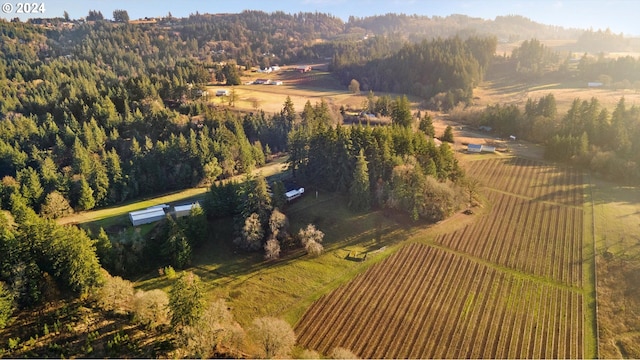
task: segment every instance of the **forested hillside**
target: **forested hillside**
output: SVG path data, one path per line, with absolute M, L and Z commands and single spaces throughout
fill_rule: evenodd
M 471 37 L 465 40 L 458 37 L 429 41 L 425 40 L 417 44 L 406 44 L 402 49 L 387 56 L 365 58 L 366 62 L 354 57 L 349 49 L 339 49 L 333 57 L 332 68 L 345 84 L 352 78 L 359 81 L 365 90 L 370 90 L 410 94 L 429 99 L 440 93 L 444 94 L 439 107 L 449 109 L 459 102 L 470 102 L 474 87 L 481 81 L 494 56 L 496 45 L 496 38 Z M 366 43 L 362 47 L 368 47 Z
M 561 27 L 539 24 L 519 15 L 499 16 L 492 20 L 488 20 L 457 14 L 441 17 L 437 16 L 431 17 L 425 16 L 398 14 L 388 14 L 384 15 L 361 18 L 354 16 L 350 17 L 346 27 L 348 31 L 354 32 L 361 29 L 376 34 L 400 33 L 415 41 L 444 37 L 478 35 L 488 35 L 495 36 L 502 41 L 511 41 L 523 40 L 533 37 L 549 39 L 568 39 L 575 38 L 581 34 L 583 30 L 575 29 L 566 29 Z

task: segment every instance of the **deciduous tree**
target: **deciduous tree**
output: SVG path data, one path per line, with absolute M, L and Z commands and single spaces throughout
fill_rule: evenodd
M 165 324 L 169 324 L 169 299 L 167 293 L 159 289 L 154 289 L 149 291 L 144 291 L 140 290 L 136 292 L 133 301 L 133 312 L 136 320 L 151 329 L 155 329 L 157 327 Z
M 279 357 L 288 357 L 295 343 L 296 339 L 294 331 L 288 323 L 281 319 L 269 317 L 254 319 L 250 332 L 254 340 L 259 346 L 261 350 L 260 357 L 268 358 Z
M 56 191 L 53 191 L 46 196 L 45 201 L 41 208 L 41 215 L 46 218 L 50 219 L 54 219 L 65 216 L 74 212 L 67 200 L 63 195 Z
M 356 79 L 352 79 L 348 87 L 349 91 L 354 94 L 359 94 L 360 92 L 360 84 Z
M 272 237 L 265 243 L 264 249 L 265 251 L 265 259 L 268 260 L 274 260 L 279 258 L 281 250 L 279 241 L 276 238 Z

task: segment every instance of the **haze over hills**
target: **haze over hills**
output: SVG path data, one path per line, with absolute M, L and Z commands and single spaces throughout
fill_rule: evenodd
M 495 36 L 499 43 L 513 43 L 534 38 L 545 40 L 568 40 L 562 44 L 562 50 L 596 53 L 602 51 L 611 52 L 640 52 L 640 39 L 618 34 L 609 29 L 598 29 L 570 28 L 540 23 L 520 15 L 512 15 L 498 16 L 491 20 L 460 14 L 440 16 L 409 15 L 398 13 L 360 17 L 350 15 L 346 21 L 329 13 L 288 13 L 280 11 L 269 13 L 259 10 L 246 10 L 239 13 L 201 13 L 197 12 L 186 17 L 177 18 L 172 16 L 152 17 L 144 17 L 153 20 L 155 24 L 168 26 L 179 30 L 185 27 L 196 27 L 204 32 L 195 37 L 216 41 L 234 41 L 228 37 L 231 31 L 224 30 L 233 28 L 241 32 L 261 33 L 266 31 L 272 35 L 281 34 L 295 35 L 280 39 L 301 43 L 319 40 L 355 40 L 372 36 L 391 35 L 414 42 L 429 39 L 457 36 L 464 38 L 471 36 Z M 25 21 L 38 24 L 62 21 L 62 17 L 50 18 L 30 18 Z M 211 32 L 203 31 L 213 27 L 223 31 Z M 132 18 L 132 23 L 140 23 L 140 19 L 136 20 Z M 77 18 L 81 20 L 91 18 L 85 16 Z M 103 14 L 105 19 L 109 19 L 110 14 Z
M 107 2 L 90 1 L 74 2 L 63 0 L 51 0 L 46 2 L 46 17 L 61 16 L 66 10 L 72 18 L 79 18 L 86 15 L 90 9 L 101 11 L 106 15 L 117 9 L 124 9 L 128 11 L 132 19 L 165 16 L 170 12 L 177 17 L 184 17 L 197 13 L 238 13 L 247 9 L 260 10 L 268 12 L 283 11 L 288 13 L 309 12 L 329 13 L 346 21 L 351 16 L 363 17 L 376 16 L 390 13 L 423 15 L 437 17 L 446 17 L 452 14 L 465 14 L 472 17 L 487 19 L 513 14 L 523 15 L 537 22 L 571 28 L 594 29 L 594 30 L 610 28 L 613 32 L 628 35 L 640 35 L 635 16 L 640 10 L 638 2 L 630 0 L 545 0 L 533 1 L 517 0 L 513 1 L 495 0 L 478 1 L 474 0 L 427 1 L 398 0 L 392 1 L 368 0 L 317 0 L 295 1 L 273 1 L 269 2 L 253 0 L 238 2 L 204 2 L 192 0 L 186 0 L 178 2 L 145 0 L 132 2 L 124 0 L 115 0 Z M 20 14 L 15 12 L 0 13 L 6 20 L 18 15 L 22 21 L 38 16 L 33 14 Z

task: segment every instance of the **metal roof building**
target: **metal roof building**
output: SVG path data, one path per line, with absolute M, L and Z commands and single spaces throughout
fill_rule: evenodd
M 170 206 L 164 204 L 155 206 L 142 210 L 130 212 L 129 215 L 131 222 L 133 226 L 137 226 L 154 222 L 162 220 L 165 216 L 165 209 Z
M 480 153 L 482 150 L 482 145 L 476 144 L 468 144 L 468 146 L 467 151 L 469 152 Z
M 304 192 L 304 188 L 299 188 L 299 189 L 286 192 L 285 194 L 287 201 L 290 201 L 295 199 L 301 196 Z
M 187 216 L 189 216 L 194 208 L 199 208 L 200 206 L 199 202 L 195 202 L 195 203 L 183 205 L 174 206 L 174 213 L 177 218 Z

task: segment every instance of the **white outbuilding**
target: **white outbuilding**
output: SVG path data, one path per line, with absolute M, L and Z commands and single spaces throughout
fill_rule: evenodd
M 165 204 L 155 206 L 142 210 L 130 212 L 129 215 L 132 225 L 135 226 L 151 223 L 164 219 L 166 215 L 164 210 L 170 207 Z
M 300 188 L 296 190 L 291 190 L 286 192 L 285 194 L 287 201 L 291 201 L 301 196 L 304 192 L 304 188 Z
M 197 208 L 201 207 L 200 206 L 199 202 L 195 202 L 191 204 L 182 205 L 178 205 L 174 207 L 174 213 L 176 218 L 184 217 L 190 215 L 193 209 Z

